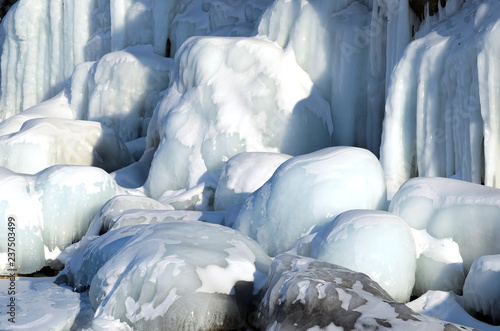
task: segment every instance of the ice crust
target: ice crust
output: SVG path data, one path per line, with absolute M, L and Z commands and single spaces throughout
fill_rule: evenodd
M 73 284 L 85 284 L 90 282 L 90 300 L 96 311 L 94 326 L 108 319 L 118 319 L 137 329 L 202 329 L 237 328 L 242 326 L 245 312 L 239 310 L 239 303 L 251 304 L 253 295 L 263 286 L 271 260 L 255 242 L 238 232 L 226 227 L 194 221 L 173 221 L 148 226 L 138 225 L 111 231 L 90 243 L 82 255 L 77 255 L 69 262 L 71 273 L 77 276 Z M 94 257 L 98 260 L 95 265 L 103 264 L 96 273 L 92 261 Z M 144 227 L 127 240 L 128 234 L 139 227 Z M 86 269 L 86 263 L 91 263 L 92 269 Z M 237 305 L 235 295 L 239 300 Z
M 500 212 L 500 190 L 493 188 L 457 180 L 444 178 L 413 178 L 405 183 L 393 198 L 389 207 L 389 211 L 399 216 L 412 227 L 416 229 L 426 229 L 429 234 L 436 238 L 451 238 L 458 244 L 465 270 L 468 271 L 473 261 L 480 256 L 500 253 L 500 245 L 497 239 L 500 228 L 499 218 Z
M 8 265 L 7 245 L 8 221 L 2 222 L 0 226 L 0 274 L 10 274 L 7 269 L 16 269 L 19 274 L 28 274 L 36 271 L 56 260 L 57 256 L 64 248 L 81 239 L 87 230 L 92 219 L 106 201 L 115 195 L 120 193 L 120 189 L 110 175 L 98 168 L 74 166 L 53 166 L 35 175 L 22 175 L 14 173 L 4 168 L 0 168 L 0 185 L 5 188 L 0 192 L 0 216 L 5 220 L 12 216 L 15 220 L 16 244 L 15 248 L 16 256 L 14 268 Z
M 314 228 L 326 224 L 342 212 L 352 209 L 384 209 L 386 202 L 385 184 L 381 167 L 376 157 L 367 150 L 351 147 L 331 147 L 312 153 L 292 158 L 284 162 L 267 182 L 245 200 L 233 227 L 254 239 L 264 248 L 269 255 L 275 256 L 292 248 L 301 237 L 307 234 Z
M 415 283 L 416 261 L 416 254 L 415 243 L 409 227 L 405 222 L 395 215 L 384 211 L 352 210 L 341 214 L 319 231 L 311 242 L 311 257 L 347 268 L 367 275 L 381 286 L 395 300 L 399 302 L 405 302 L 409 301 Z

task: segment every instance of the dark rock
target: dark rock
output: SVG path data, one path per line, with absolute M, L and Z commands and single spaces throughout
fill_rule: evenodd
M 342 267 L 317 260 L 288 254 L 282 254 L 277 256 L 271 266 L 270 273 L 259 308 L 256 324 L 260 330 L 306 330 L 313 327 L 325 328 L 330 327 L 341 327 L 345 330 L 376 330 L 390 328 L 401 330 L 419 329 L 426 330 L 450 330 L 454 328 L 465 330 L 471 329 L 418 314 L 405 305 L 394 301 L 378 284 L 366 275 Z
M 443 8 L 446 4 L 446 0 L 410 0 L 410 5 L 414 12 L 421 18 L 423 18 L 425 14 L 425 7 L 429 5 L 429 12 L 431 16 L 438 11 L 438 4 L 440 3 Z

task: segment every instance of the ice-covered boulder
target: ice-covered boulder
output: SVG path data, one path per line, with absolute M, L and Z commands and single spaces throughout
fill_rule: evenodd
M 233 227 L 255 239 L 271 256 L 275 256 L 292 248 L 301 237 L 310 232 L 314 228 L 325 224 L 344 211 L 355 209 L 384 209 L 386 204 L 385 182 L 383 172 L 377 158 L 368 150 L 352 147 L 331 147 L 312 153 L 292 158 L 283 163 L 266 183 L 246 199 Z
M 420 296 L 429 291 L 452 291 L 461 296 L 465 278 L 463 260 L 460 253 L 458 244 L 450 238 L 437 239 L 429 235 L 426 230 L 419 230 L 411 229 L 416 246 L 417 260 L 417 264 L 415 280 L 415 285 L 413 291 L 413 295 Z
M 388 86 L 381 149 L 381 162 L 387 177 L 389 198 L 408 179 L 415 176 L 442 177 L 459 176 L 464 180 L 496 187 L 500 186 L 497 179 L 500 168 L 498 143 L 500 128 L 497 120 L 499 93 L 497 83 L 500 79 L 497 57 L 500 47 L 500 4 L 497 0 L 467 1 L 460 7 L 461 1 L 447 1 L 461 10 L 447 18 L 434 27 L 423 24 L 392 73 Z
M 106 54 L 96 63 L 82 63 L 76 67 L 68 83 L 70 105 L 76 119 L 97 121 L 113 129 L 125 141 L 130 141 L 146 135 L 147 125 L 153 114 L 154 109 L 162 97 L 160 92 L 168 88 L 170 71 L 174 61 L 154 53 L 152 45 L 140 45 L 127 48 L 123 50 Z
M 374 280 L 398 302 L 405 302 L 409 301 L 415 282 L 416 260 L 415 244 L 410 229 L 406 223 L 395 215 L 384 211 L 358 210 L 351 210 L 341 214 L 317 233 L 311 243 L 311 257 L 348 268 L 355 271 L 364 273 Z
M 273 174 L 277 168 L 292 156 L 276 153 L 255 153 L 240 153 L 228 160 L 224 165 L 215 191 L 214 206 L 214 210 L 226 210 L 236 204 L 244 202 L 247 197 L 263 185 Z
M 414 311 L 427 316 L 436 318 L 453 323 L 459 324 L 479 330 L 486 331 L 498 331 L 498 327 L 480 321 L 469 315 L 464 309 L 463 297 L 452 292 L 438 291 L 429 291 L 406 305 Z
M 0 136 L 0 165 L 19 173 L 34 174 L 48 167 L 55 165 L 84 165 L 100 167 L 109 172 L 131 164 L 134 160 L 123 142 L 113 130 L 97 122 L 83 121 L 77 121 L 60 118 L 35 118 L 24 122 L 21 128 L 16 133 Z
M 464 308 L 472 315 L 496 325 L 500 325 L 500 255 L 489 255 L 477 258 L 473 263 L 465 281 L 463 292 Z
M 2 167 L 0 173 L 0 216 L 6 221 L 0 223 L 0 274 L 8 273 L 7 269 L 16 269 L 19 274 L 28 274 L 38 270 L 54 261 L 63 249 L 82 238 L 95 215 L 106 201 L 121 191 L 109 174 L 99 168 L 74 166 L 53 166 L 33 176 L 16 174 Z M 7 245 L 8 233 L 15 233 L 14 239 L 15 247 L 16 257 L 14 265 L 9 265 Z
M 257 291 L 263 286 L 271 260 L 257 243 L 237 231 L 222 226 L 193 221 L 174 221 L 147 226 L 138 232 L 110 259 L 102 266 L 92 279 L 89 295 L 92 305 L 97 309 L 93 324 L 98 326 L 101 321 L 118 319 L 137 330 L 178 330 L 239 329 L 244 323 L 247 306 L 253 304 Z M 113 232 L 118 230 L 113 230 L 108 235 L 113 237 Z
M 315 87 L 307 74 L 297 65 L 293 51 L 285 51 L 274 43 L 260 39 L 251 38 L 193 37 L 183 45 L 176 57 L 171 86 L 157 108 L 148 128 L 147 146 L 158 146 L 145 187 L 150 196 L 157 198 L 166 191 L 192 187 L 212 176 L 218 178 L 222 165 L 231 157 L 244 151 L 280 152 L 292 155 L 298 155 L 314 151 L 331 145 L 332 122 L 329 105 Z
M 318 260 L 286 254 L 282 254 L 276 257 L 271 266 L 268 282 L 264 288 L 266 291 L 259 308 L 258 322 L 261 330 L 365 330 L 369 329 L 426 330 L 469 330 L 467 328 L 424 316 L 416 313 L 403 304 L 396 302 L 375 282 L 364 274 Z
M 126 195 L 116 195 L 107 201 L 93 219 L 86 233 L 87 236 L 95 236 L 107 232 L 112 227 L 114 219 L 126 211 L 131 210 L 171 210 L 174 208 L 163 204 L 153 199 L 144 196 Z
M 9 285 L 4 287 L 4 280 L 2 279 L 0 284 L 2 284 L 2 292 L 10 286 L 16 291 L 15 296 L 7 293 L 6 291 L 0 295 L 0 302 L 3 312 L 0 318 L 0 329 L 13 331 L 20 330 L 40 330 L 63 331 L 70 330 L 76 318 L 80 311 L 80 295 L 65 287 L 58 286 L 47 280 L 40 282 L 36 282 L 28 288 L 21 288 L 20 280 L 16 278 L 15 285 Z M 9 304 L 15 306 L 11 310 Z M 11 302 L 11 298 L 15 298 L 15 301 Z
M 443 178 L 413 178 L 405 183 L 394 196 L 388 210 L 401 217 L 411 227 L 417 229 L 426 229 L 429 234 L 436 238 L 452 238 L 459 246 L 460 254 L 463 260 L 465 270 L 468 271 L 473 261 L 480 256 L 491 254 L 500 254 L 500 243 L 498 239 L 500 232 L 500 190 L 493 188 L 458 180 Z

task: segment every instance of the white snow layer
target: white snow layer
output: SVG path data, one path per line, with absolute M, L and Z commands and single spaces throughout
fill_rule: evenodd
M 415 283 L 416 261 L 415 243 L 408 225 L 396 215 L 382 211 L 360 210 L 351 210 L 341 214 L 317 233 L 311 243 L 311 257 L 347 268 L 367 275 L 377 283 L 398 302 L 405 302 L 409 301 Z
M 383 171 L 376 157 L 367 150 L 351 147 L 331 147 L 312 153 L 292 158 L 282 164 L 265 184 L 246 199 L 233 226 L 257 241 L 270 256 L 275 256 L 292 248 L 301 237 L 307 234 L 315 227 L 325 224 L 341 213 L 351 209 L 384 209 L 386 204 L 386 195 Z
M 436 238 L 451 238 L 458 244 L 465 270 L 468 271 L 473 261 L 480 256 L 491 254 L 500 254 L 500 243 L 497 238 L 500 231 L 500 190 L 493 188 L 457 180 L 444 178 L 413 178 L 404 184 L 392 199 L 389 210 L 402 218 L 411 227 L 417 229 L 426 229 L 429 234 Z
M 137 329 L 161 330 L 237 328 L 241 326 L 237 303 L 234 296 L 243 291 L 244 295 L 239 302 L 251 303 L 253 299 L 252 292 L 256 293 L 263 285 L 271 260 L 255 242 L 238 232 L 226 227 L 194 221 L 173 221 L 148 226 L 140 225 L 113 230 L 95 239 L 68 262 L 68 271 L 62 273 L 61 280 L 78 287 L 90 284 L 90 301 L 97 310 L 93 325 L 96 326 L 107 319 L 118 319 Z
M 432 30 L 424 29 L 408 47 L 392 73 L 388 87 L 381 150 L 381 160 L 388 182 L 389 199 L 408 178 L 416 176 L 438 176 L 449 177 L 455 174 L 468 181 L 499 187 L 500 183 L 496 178 L 500 168 L 499 125 L 497 120 L 500 102 L 500 92 L 498 88 L 500 75 L 498 54 L 500 50 L 500 2 L 494 0 L 466 1 L 459 12 L 440 23 Z
M 0 192 L 0 217 L 6 221 L 0 223 L 0 274 L 10 274 L 9 269 L 15 269 L 20 274 L 28 274 L 36 271 L 56 260 L 59 254 L 63 249 L 82 238 L 94 216 L 106 201 L 121 191 L 109 174 L 98 168 L 73 166 L 53 166 L 35 175 L 24 175 L 16 174 L 4 168 L 0 168 L 0 184 L 3 189 Z M 8 260 L 8 242 L 15 242 L 15 261 Z M 14 241 L 8 241 L 8 233 L 15 232 Z M 9 225 L 8 218 L 13 218 L 13 224 Z

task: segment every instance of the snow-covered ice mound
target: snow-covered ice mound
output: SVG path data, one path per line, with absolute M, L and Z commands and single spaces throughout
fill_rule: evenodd
M 311 257 L 348 268 L 355 271 L 364 273 L 375 281 L 397 301 L 402 302 L 409 301 L 415 282 L 416 260 L 415 244 L 410 229 L 406 223 L 394 214 L 382 211 L 360 210 L 352 210 L 341 214 L 317 233 L 311 243 Z
M 468 271 L 473 261 L 480 256 L 492 254 L 500 254 L 500 242 L 498 238 L 500 234 L 500 190 L 493 188 L 452 179 L 442 178 L 413 178 L 404 184 L 392 199 L 389 210 L 399 216 L 412 227 L 416 229 L 426 229 L 429 234 L 436 238 L 451 238 L 458 244 L 463 261 L 465 270 Z
M 245 320 L 246 306 L 253 304 L 254 296 L 264 283 L 271 260 L 257 243 L 236 231 L 222 226 L 193 221 L 173 221 L 148 226 L 137 232 L 102 266 L 92 279 L 89 292 L 91 303 L 97 310 L 93 325 L 96 327 L 107 320 L 117 319 L 139 330 L 186 330 L 215 329 L 236 329 L 243 326 Z M 113 251 L 113 240 L 121 240 L 121 246 L 126 237 L 125 232 L 114 235 L 115 231 L 128 231 L 124 228 L 110 231 L 105 239 L 101 239 L 103 254 L 97 253 L 100 258 Z M 100 251 L 98 246 L 88 245 L 89 249 Z M 83 264 L 80 272 L 86 272 Z M 90 251 L 85 256 L 90 259 Z M 74 257 L 81 260 L 81 256 Z
M 386 204 L 386 196 L 384 176 L 380 164 L 375 156 L 367 150 L 351 147 L 332 147 L 308 154 L 292 158 L 283 163 L 263 186 L 247 198 L 240 211 L 234 227 L 253 238 L 264 248 L 269 255 L 274 256 L 290 249 L 296 244 L 297 240 L 308 233 L 315 227 L 325 224 L 344 211 L 355 209 L 384 209 Z
M 158 105 L 148 128 L 147 147 L 158 146 L 145 187 L 150 196 L 157 198 L 166 191 L 193 187 L 201 182 L 210 181 L 211 174 L 217 179 L 223 164 L 231 157 L 244 151 L 278 152 L 295 155 L 311 152 L 331 145 L 332 122 L 329 105 L 304 70 L 297 65 L 293 51 L 285 51 L 275 43 L 255 38 L 194 37 L 184 43 L 176 56 L 171 86 L 163 99 Z
M 496 325 L 500 325 L 500 255 L 489 255 L 480 257 L 474 261 L 465 281 L 463 292 L 464 306 L 467 311 L 472 315 Z
M 7 219 L 13 217 L 15 225 L 15 243 L 16 260 L 14 269 L 21 274 L 28 274 L 36 271 L 52 262 L 64 248 L 81 239 L 86 232 L 90 223 L 103 204 L 112 197 L 120 193 L 120 189 L 110 175 L 101 169 L 92 167 L 72 166 L 53 166 L 35 175 L 22 175 L 14 173 L 4 168 L 0 168 L 0 214 L 6 221 L 0 223 L 0 274 L 8 274 L 7 238 L 9 230 Z
M 470 327 L 476 330 L 489 331 L 498 331 L 500 328 L 480 321 L 469 315 L 464 309 L 464 301 L 462 297 L 452 292 L 436 291 L 428 291 L 417 299 L 407 304 L 412 310 L 421 314 Z
M 282 254 L 276 257 L 271 266 L 268 282 L 264 288 L 266 291 L 259 308 L 259 321 L 261 329 L 272 330 L 336 330 L 341 328 L 345 330 L 365 330 L 369 329 L 380 330 L 392 329 L 401 330 L 467 330 L 467 328 L 424 316 L 416 313 L 403 304 L 396 302 L 375 282 L 364 274 L 318 260 L 286 254 Z
M 214 200 L 214 210 L 226 210 L 236 204 L 244 202 L 247 197 L 263 185 L 273 174 L 277 168 L 292 156 L 276 153 L 240 153 L 228 160 L 224 165 L 216 188 Z
M 417 265 L 413 295 L 420 296 L 429 291 L 452 291 L 457 294 L 461 295 L 465 279 L 463 260 L 460 254 L 459 245 L 450 238 L 437 239 L 429 235 L 426 230 L 419 230 L 411 229 L 415 241 L 417 253 Z
M 126 146 L 113 130 L 97 122 L 80 121 L 58 118 L 35 118 L 25 122 L 18 132 L 0 137 L 0 165 L 16 172 L 34 174 L 48 167 L 61 164 L 70 165 L 81 165 L 96 166 L 109 171 L 113 171 L 130 164 L 134 161 Z
M 80 310 L 80 296 L 69 289 L 64 287 L 58 286 L 50 282 L 36 282 L 29 289 L 21 290 L 20 288 L 14 296 L 8 295 L 0 295 L 0 302 L 3 311 L 0 317 L 0 330 L 39 330 L 62 331 L 70 330 Z M 13 315 L 8 314 L 10 301 L 13 296 L 15 298 Z M 15 324 L 7 320 L 14 317 Z M 19 288 L 19 280 L 15 280 Z M 2 286 L 5 283 L 1 282 Z

